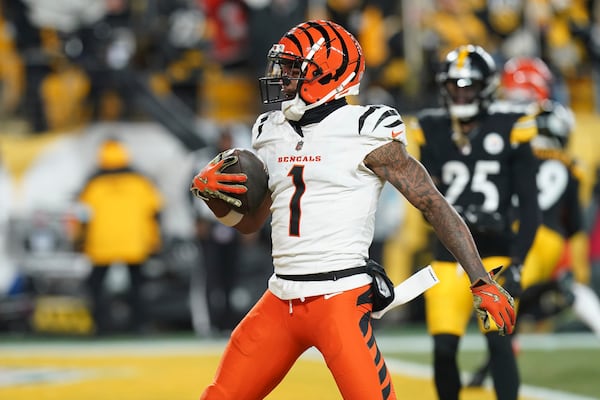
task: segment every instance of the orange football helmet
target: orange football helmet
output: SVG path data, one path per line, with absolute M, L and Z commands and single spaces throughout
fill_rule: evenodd
M 501 81 L 503 97 L 510 100 L 527 101 L 536 101 L 538 102 L 550 99 L 553 78 L 553 74 L 544 61 L 536 57 L 515 57 L 507 61 L 504 66 Z
M 296 94 L 307 104 L 323 103 L 349 95 L 354 95 L 358 94 L 360 84 L 365 68 L 363 53 L 360 45 L 353 35 L 341 26 L 333 22 L 325 20 L 313 20 L 297 25 L 285 34 L 269 51 L 266 75 L 259 79 L 261 91 L 261 97 L 264 104 L 281 102 L 294 98 Z M 298 84 L 296 93 L 286 93 L 282 90 L 284 85 L 288 85 L 291 80 L 297 80 Z

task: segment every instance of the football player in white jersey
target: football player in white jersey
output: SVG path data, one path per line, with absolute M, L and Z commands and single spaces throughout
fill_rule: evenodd
M 492 319 L 502 332 L 511 333 L 515 322 L 513 299 L 484 269 L 475 244 L 464 222 L 437 190 L 422 165 L 407 153 L 404 123 L 396 110 L 384 105 L 349 105 L 344 96 L 357 94 L 365 66 L 361 47 L 354 37 L 342 27 L 330 21 L 316 20 L 302 23 L 290 30 L 269 50 L 267 74 L 261 80 L 263 103 L 281 102 L 282 109 L 259 115 L 253 129 L 252 147 L 264 162 L 268 171 L 268 191 L 261 207 L 243 215 L 230 206 L 236 201 L 229 194 L 244 191 L 244 175 L 222 173 L 223 165 L 236 161 L 221 153 L 193 179 L 191 190 L 205 201 L 220 221 L 245 233 L 257 231 L 271 214 L 274 273 L 270 278 L 267 291 L 232 333 L 213 382 L 202 394 L 201 399 L 263 399 L 276 387 L 302 353 L 313 346 L 321 352 L 345 400 L 396 399 L 391 378 L 373 335 L 371 319 L 377 286 L 372 284 L 368 250 L 373 236 L 375 210 L 382 185 L 387 180 L 423 213 L 447 248 L 454 254 L 469 276 L 475 307 L 488 325 Z

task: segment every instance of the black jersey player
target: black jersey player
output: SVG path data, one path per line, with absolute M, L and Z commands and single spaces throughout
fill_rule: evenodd
M 499 80 L 493 58 L 480 46 L 467 45 L 459 47 L 448 54 L 437 77 L 444 105 L 437 109 L 425 110 L 418 115 L 415 134 L 420 146 L 421 161 L 428 170 L 440 191 L 462 216 L 471 230 L 485 265 L 489 270 L 498 265 L 507 266 L 503 275 L 510 276 L 518 283 L 520 268 L 531 246 L 541 217 L 536 198 L 536 162 L 530 143 L 537 131 L 533 115 L 506 108 L 494 107 L 495 95 Z M 439 399 L 458 399 L 461 387 L 460 376 L 456 359 L 460 337 L 464 335 L 471 317 L 471 308 L 461 289 L 469 284 L 467 278 L 462 272 L 453 255 L 436 241 L 432 265 L 441 282 L 425 293 L 428 333 L 434 337 L 434 377 Z M 495 386 L 496 395 L 499 400 L 515 400 L 518 396 L 520 378 L 510 338 L 481 328 L 486 337 L 491 357 L 491 371 Z M 513 197 L 518 198 L 520 222 L 517 232 L 511 227 Z
M 523 266 L 521 277 L 522 295 L 519 302 L 519 312 L 521 316 L 536 321 L 551 317 L 571 307 L 575 314 L 600 338 L 600 300 L 589 286 L 590 266 L 586 256 L 571 257 L 571 253 L 584 252 L 588 245 L 588 239 L 584 229 L 582 204 L 579 196 L 581 182 L 584 172 L 580 164 L 568 151 L 568 143 L 575 124 L 574 113 L 566 106 L 554 100 L 553 85 L 556 80 L 549 67 L 539 57 L 513 57 L 504 64 L 501 82 L 501 96 L 506 102 L 529 110 L 536 115 L 538 134 L 531 142 L 534 154 L 538 160 L 537 169 L 537 196 L 542 216 L 542 221 Z M 489 370 L 489 358 L 474 373 L 467 386 L 481 386 Z

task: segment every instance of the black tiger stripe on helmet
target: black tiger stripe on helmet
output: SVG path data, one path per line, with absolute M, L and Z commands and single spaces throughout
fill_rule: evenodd
M 271 50 L 268 57 L 271 63 L 266 76 L 260 79 L 261 83 L 264 87 L 261 93 L 265 91 L 269 85 L 274 86 L 281 82 L 281 69 L 276 68 L 277 63 L 296 62 L 301 70 L 300 77 L 296 78 L 299 82 L 298 87 L 298 94 L 303 101 L 308 104 L 326 102 L 346 96 L 358 94 L 360 82 L 365 71 L 365 64 L 361 46 L 353 35 L 341 26 L 331 21 L 321 20 L 312 20 L 300 24 L 289 30 Z M 283 101 L 286 97 L 267 99 L 263 96 L 263 102 L 267 103 Z

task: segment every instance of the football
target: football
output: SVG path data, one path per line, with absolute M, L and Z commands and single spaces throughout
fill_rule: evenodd
M 246 149 L 235 148 L 227 151 L 226 155 L 234 155 L 238 157 L 238 162 L 227 167 L 222 170 L 223 173 L 242 173 L 247 175 L 248 179 L 244 185 L 248 188 L 247 192 L 243 194 L 232 194 L 230 195 L 240 200 L 242 204 L 239 208 L 234 208 L 239 212 L 243 214 L 256 210 L 260 205 L 268 189 L 268 175 L 264 164 L 260 158 L 252 152 Z

